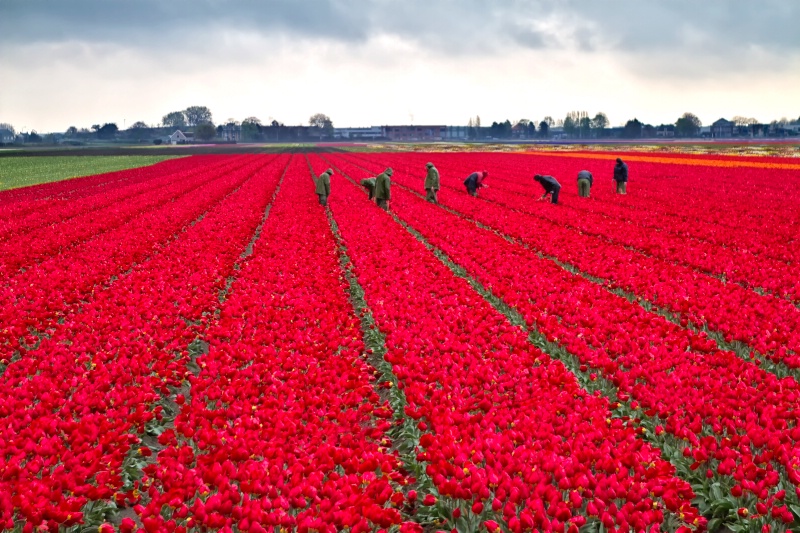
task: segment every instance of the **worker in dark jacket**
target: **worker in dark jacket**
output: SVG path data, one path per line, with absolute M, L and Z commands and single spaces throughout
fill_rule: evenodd
M 440 179 L 439 172 L 431 162 L 426 163 L 427 173 L 424 184 L 424 187 L 426 191 L 426 200 L 435 204 L 438 203 L 437 193 L 440 187 Z
M 467 177 L 464 181 L 467 191 L 471 196 L 477 196 L 477 190 L 486 186 L 484 182 L 485 179 L 488 175 L 488 171 L 485 170 L 480 172 L 474 172 Z
M 316 182 L 316 191 L 315 191 L 319 198 L 319 203 L 324 206 L 327 205 L 327 198 L 330 194 L 330 178 L 333 174 L 333 170 L 329 168 L 319 176 Z
M 577 177 L 578 191 L 579 197 L 590 197 L 590 190 L 593 183 L 593 177 L 591 173 L 587 170 L 583 170 L 578 173 Z
M 378 206 L 383 209 L 388 211 L 388 202 L 391 198 L 390 190 L 391 186 L 391 177 L 394 171 L 390 168 L 388 168 L 376 177 L 375 192 L 375 196 Z
M 546 196 L 551 195 L 551 201 L 554 205 L 558 203 L 558 197 L 561 187 L 560 183 L 553 177 L 548 175 L 537 175 L 534 176 L 534 180 L 541 184 L 545 191 L 544 195 L 539 199 L 544 199 Z
M 614 176 L 613 178 L 616 183 L 616 192 L 619 194 L 627 194 L 626 188 L 628 179 L 628 168 L 627 164 L 622 161 L 620 157 L 616 159 L 616 164 L 614 168 Z
M 369 200 L 373 199 L 375 191 L 376 180 L 375 176 L 370 178 L 366 178 L 361 180 L 360 184 L 368 190 L 369 194 Z

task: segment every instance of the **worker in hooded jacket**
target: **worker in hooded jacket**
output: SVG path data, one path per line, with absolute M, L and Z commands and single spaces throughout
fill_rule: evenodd
M 369 178 L 361 179 L 360 184 L 368 190 L 369 194 L 369 200 L 373 199 L 375 193 L 376 179 L 374 176 Z
M 333 170 L 329 168 L 319 176 L 316 182 L 316 191 L 315 191 L 319 198 L 320 205 L 325 206 L 327 205 L 327 199 L 330 194 L 330 178 L 333 174 Z
M 426 200 L 434 204 L 438 204 L 437 194 L 440 187 L 440 177 L 438 171 L 431 161 L 426 164 L 427 172 L 424 184 L 424 187 L 426 191 Z
M 394 171 L 390 168 L 388 168 L 376 177 L 375 192 L 375 196 L 378 207 L 388 211 L 388 202 L 391 198 L 390 188 L 391 190 L 391 177 Z

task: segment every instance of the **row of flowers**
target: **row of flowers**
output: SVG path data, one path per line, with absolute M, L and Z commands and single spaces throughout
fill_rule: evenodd
M 106 232 L 121 226 L 149 211 L 171 202 L 187 192 L 201 187 L 225 172 L 224 167 L 216 172 L 206 173 L 202 171 L 189 172 L 190 176 L 184 176 L 169 174 L 158 176 L 151 182 L 146 182 L 137 186 L 139 192 L 129 198 L 121 198 L 116 202 L 108 204 L 104 201 L 105 193 L 94 194 L 91 201 L 98 202 L 100 206 L 68 220 L 57 222 L 0 244 L 0 272 L 6 277 L 14 276 L 22 269 L 26 269 L 49 258 L 62 253 L 70 248 L 89 241 Z M 64 208 L 69 209 L 72 201 L 62 203 Z
M 482 522 L 488 529 L 577 531 L 587 523 L 617 531 L 655 530 L 675 519 L 682 528 L 704 528 L 705 521 L 691 504 L 694 495 L 687 483 L 675 477 L 675 469 L 661 458 L 659 451 L 637 438 L 634 430 L 611 416 L 607 399 L 583 391 L 572 373 L 528 342 L 526 336 L 386 213 L 370 205 L 362 191 L 337 174 L 329 202 L 377 325 L 386 338 L 386 358 L 406 399 L 404 415 L 416 421 L 417 458 L 428 480 L 414 496 L 434 505 L 443 527 L 467 530 Z M 366 176 L 355 172 L 337 157 L 335 164 L 358 179 Z M 314 170 L 324 169 L 328 164 L 315 158 Z
M 118 276 L 166 245 L 172 237 L 204 212 L 238 187 L 256 171 L 271 162 L 265 159 L 257 159 L 245 164 L 239 163 L 210 168 L 206 175 L 179 181 L 167 186 L 162 194 L 169 195 L 170 200 L 157 205 L 149 204 L 127 223 L 96 235 L 88 241 L 71 247 L 13 276 L 6 278 L 0 290 L 0 322 L 4 325 L 0 331 L 0 365 L 7 365 L 19 350 L 35 347 L 39 341 L 57 322 L 76 308 L 93 293 L 108 284 L 112 276 Z M 62 225 L 67 226 L 78 222 L 69 220 Z
M 649 257 L 547 220 L 548 214 L 533 216 L 491 201 L 471 199 L 457 188 L 461 171 L 440 165 L 443 185 L 448 187 L 440 196 L 440 202 L 488 226 L 499 229 L 536 250 L 570 264 L 586 273 L 603 279 L 611 286 L 628 291 L 680 316 L 684 325 L 690 322 L 720 333 L 727 339 L 746 343 L 760 353 L 793 369 L 800 368 L 800 311 L 789 302 L 773 297 L 760 295 L 735 284 L 727 284 L 715 278 L 700 274 L 689 268 Z M 512 205 L 520 199 L 514 194 L 502 191 L 497 193 L 505 204 Z M 543 203 L 538 208 L 541 213 L 552 213 L 561 207 Z M 415 176 L 407 182 L 414 187 L 421 187 L 422 179 Z M 376 171 L 382 166 L 374 162 L 369 170 Z
M 569 182 L 565 183 L 564 209 L 543 212 L 530 204 L 518 201 L 520 196 L 533 196 L 538 193 L 531 190 L 531 182 L 520 182 L 525 174 L 513 167 L 498 165 L 500 174 L 499 180 L 493 180 L 498 186 L 485 191 L 483 197 L 503 204 L 507 201 L 513 201 L 512 207 L 524 212 L 544 217 L 551 221 L 670 262 L 677 263 L 748 286 L 762 288 L 782 297 L 800 301 L 800 249 L 792 243 L 791 225 L 780 225 L 771 237 L 774 244 L 764 240 L 764 231 L 742 235 L 741 224 L 734 228 L 716 228 L 715 234 L 726 236 L 714 242 L 693 238 L 695 220 L 689 217 L 667 220 L 659 213 L 639 207 L 635 196 L 624 207 L 614 202 L 585 202 L 575 198 L 575 187 Z M 684 215 L 685 196 L 676 197 L 661 193 L 660 202 L 667 205 L 671 211 Z M 601 179 L 597 183 L 604 201 L 610 193 L 611 187 Z M 779 173 L 772 172 L 759 178 L 776 183 L 784 182 Z M 572 176 L 581 163 L 561 166 L 565 171 L 558 174 Z M 705 172 L 693 172 L 689 175 L 695 180 L 712 178 Z M 447 166 L 452 171 L 464 173 L 469 171 L 469 167 Z M 792 203 L 790 199 L 780 204 L 784 212 L 790 211 Z M 726 214 L 729 223 L 737 224 L 736 216 Z M 725 178 L 725 190 L 742 184 L 728 184 L 729 178 Z M 768 252 L 754 255 L 753 248 Z M 639 180 L 637 187 L 649 186 Z
M 783 214 L 783 221 L 774 221 L 774 230 L 765 234 L 760 223 L 754 229 L 752 221 L 741 218 L 742 208 L 717 206 L 709 215 L 709 205 L 726 199 L 718 191 L 709 191 L 707 201 L 705 193 L 696 190 L 698 182 L 725 183 L 718 188 L 727 195 L 746 190 L 746 198 L 736 198 L 736 205 L 753 203 L 754 195 L 761 203 L 764 187 L 753 187 L 752 180 L 763 180 L 773 187 L 791 178 L 790 173 L 762 170 L 721 177 L 717 169 L 689 169 L 671 166 L 653 165 L 643 169 L 635 167 L 636 189 L 622 201 L 613 192 L 610 168 L 604 173 L 597 172 L 591 202 L 577 198 L 574 175 L 592 162 L 512 156 L 490 156 L 480 164 L 492 169 L 490 188 L 482 192 L 483 198 L 503 202 L 510 199 L 514 208 L 569 226 L 586 234 L 598 236 L 670 262 L 677 262 L 710 274 L 749 286 L 765 289 L 779 296 L 800 301 L 800 249 L 794 244 L 793 223 L 799 221 L 792 209 L 793 203 L 782 188 L 774 192 L 780 199 L 770 210 Z M 519 202 L 520 198 L 536 198 L 541 192 L 531 178 L 534 173 L 552 173 L 562 182 L 562 209 L 544 212 L 527 202 Z M 453 159 L 444 163 L 449 171 L 464 176 L 475 169 L 468 160 Z M 656 202 L 641 203 L 644 192 L 652 193 Z M 426 160 L 418 156 L 409 158 L 422 168 Z M 672 175 L 675 179 L 661 179 L 656 171 Z M 713 221 L 702 222 L 702 217 L 713 216 Z M 676 190 L 684 190 L 685 194 L 675 195 Z
M 84 514 L 106 509 L 137 503 L 145 487 L 139 483 L 138 460 L 152 455 L 151 433 L 158 433 L 169 411 L 164 399 L 185 385 L 189 360 L 187 347 L 196 336 L 195 326 L 205 313 L 219 307 L 219 296 L 260 220 L 288 159 L 285 155 L 279 164 L 257 172 L 269 158 L 252 158 L 255 166 L 247 176 L 234 178 L 241 186 L 153 256 L 106 289 L 87 296 L 81 311 L 66 318 L 38 348 L 7 367 L 0 392 L 0 524 L 7 529 L 25 523 L 24 532 L 42 524 L 52 531 L 84 522 Z M 229 186 L 225 180 L 206 187 Z
M 679 164 L 693 166 L 732 168 L 740 169 L 747 168 L 789 170 L 800 170 L 800 163 L 784 157 L 771 157 L 732 155 L 673 153 L 669 154 L 649 154 L 645 155 L 635 152 L 620 153 L 614 152 L 614 156 L 622 156 L 633 162 L 639 162 L 665 164 Z M 609 160 L 609 154 L 588 152 L 567 152 L 563 153 L 551 152 L 548 156 L 561 157 L 577 157 L 588 160 L 595 159 Z M 525 152 L 531 155 L 541 155 L 537 152 Z
M 791 229 L 797 216 L 792 207 L 800 198 L 792 198 L 793 190 L 787 190 L 786 182 L 795 179 L 790 172 L 764 169 L 743 169 L 735 172 L 706 167 L 701 168 L 660 164 L 631 164 L 631 193 L 625 197 L 615 196 L 612 178 L 613 156 L 605 155 L 605 162 L 537 156 L 481 154 L 459 156 L 438 156 L 437 162 L 451 168 L 457 164 L 459 172 L 470 172 L 485 165 L 492 170 L 490 183 L 529 197 L 537 197 L 541 188 L 530 179 L 535 174 L 553 174 L 564 186 L 565 210 L 576 210 L 580 213 L 597 214 L 626 221 L 634 216 L 636 225 L 651 228 L 656 232 L 717 244 L 736 251 L 796 263 L 800 257 Z M 575 175 L 581 169 L 590 169 L 596 177 L 591 196 L 602 201 L 584 201 L 576 198 Z M 403 163 L 417 169 L 424 165 L 426 155 L 402 156 Z M 765 233 L 764 226 L 772 229 Z M 493 187 L 483 193 L 491 193 Z M 578 214 L 573 220 L 581 220 Z
M 71 180 L 24 188 L 0 195 L 0 241 L 19 236 L 34 229 L 59 223 L 67 219 L 149 191 L 153 187 L 159 186 L 158 178 L 170 175 L 170 180 L 188 178 L 192 170 L 196 172 L 198 167 L 210 167 L 212 163 L 201 158 L 168 160 L 155 165 Z M 217 166 L 229 164 L 230 156 L 216 156 Z
M 729 352 L 718 351 L 710 340 L 671 323 L 581 277 L 571 273 L 532 252 L 470 222 L 430 204 L 404 189 L 394 190 L 394 209 L 398 216 L 523 315 L 527 323 L 577 356 L 585 372 L 600 374 L 612 383 L 620 399 L 630 399 L 637 417 L 649 417 L 657 422 L 656 433 L 668 433 L 677 438 L 663 443 L 665 454 L 685 464 L 695 486 L 702 487 L 707 479 L 717 481 L 739 497 L 728 519 L 737 520 L 737 510 L 750 507 L 745 525 L 754 520 L 792 523 L 795 519 L 788 505 L 798 505 L 799 487 L 785 494 L 786 482 L 800 486 L 800 428 L 796 406 L 800 396 L 800 386 L 792 379 L 780 380 Z M 413 182 L 408 176 L 395 174 L 398 183 Z
M 376 392 L 373 368 L 367 364 L 359 321 L 348 298 L 334 239 L 323 209 L 313 195 L 314 185 L 305 159 L 297 156 L 289 167 L 252 254 L 242 266 L 217 319 L 211 320 L 205 336 L 210 345 L 208 353 L 199 358 L 200 373 L 189 377 L 192 397 L 183 402 L 173 430 L 161 435 L 165 446 L 153 467 L 146 469 L 150 503 L 135 508 L 147 532 L 216 529 L 260 533 L 275 527 L 299 531 L 367 531 L 401 524 L 402 487 L 409 482 L 386 434 L 392 425 L 393 412 Z

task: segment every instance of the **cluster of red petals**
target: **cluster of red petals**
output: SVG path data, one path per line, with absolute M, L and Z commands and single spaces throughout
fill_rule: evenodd
M 554 257 L 677 314 L 685 320 L 723 334 L 728 340 L 742 341 L 765 355 L 794 369 L 800 368 L 800 310 L 789 301 L 775 296 L 763 295 L 734 283 L 726 283 L 687 265 L 700 260 L 712 265 L 717 252 L 724 255 L 727 248 L 754 251 L 761 240 L 767 250 L 772 249 L 772 241 L 780 241 L 790 255 L 773 257 L 787 262 L 783 271 L 767 260 L 769 274 L 793 284 L 792 297 L 799 295 L 800 278 L 790 273 L 788 262 L 797 266 L 800 252 L 794 241 L 798 216 L 786 184 L 798 178 L 792 172 L 749 168 L 733 171 L 729 169 L 638 164 L 631 169 L 631 195 L 614 195 L 611 176 L 614 160 L 602 161 L 607 171 L 596 171 L 591 201 L 578 198 L 573 179 L 581 168 L 592 169 L 601 162 L 519 155 L 467 154 L 459 157 L 449 154 L 436 161 L 442 174 L 443 202 L 457 201 L 454 192 L 463 191 L 463 175 L 475 168 L 495 168 L 489 188 L 481 191 L 479 201 L 461 201 L 456 210 L 463 214 L 518 239 L 538 251 Z M 673 259 L 662 259 L 624 243 L 641 233 L 636 227 L 651 225 L 651 241 L 657 242 L 677 218 L 698 222 L 697 227 L 715 228 L 720 244 L 702 252 L 673 250 Z M 373 172 L 387 163 L 402 171 L 411 171 L 416 177 L 430 156 L 423 153 L 384 156 L 366 155 L 359 159 L 371 166 Z M 529 177 L 535 172 L 554 174 L 563 184 L 560 206 L 533 204 L 542 191 Z M 673 232 L 688 241 L 693 239 L 692 222 Z M 751 260 L 750 270 L 757 270 L 763 253 L 756 253 Z M 605 223 L 617 230 L 590 235 Z M 749 197 L 757 186 L 760 190 L 757 203 Z M 414 177 L 412 186 L 421 188 L 420 178 Z M 731 187 L 714 192 L 723 182 Z M 693 254 L 712 256 L 695 260 Z M 583 219 L 595 221 L 590 225 L 582 223 Z M 671 235 L 668 240 L 678 246 Z
M 173 224 L 173 215 L 184 224 L 178 236 L 164 243 L 150 259 L 134 266 L 131 272 L 106 287 L 84 295 L 82 307 L 53 327 L 49 338 L 4 369 L 0 401 L 0 523 L 10 530 L 16 520 L 25 520 L 27 528 L 44 525 L 51 530 L 83 522 L 80 510 L 87 501 L 113 500 L 119 505 L 130 505 L 138 500 L 136 491 L 120 492 L 123 486 L 121 466 L 129 452 L 148 457 L 153 451 L 140 444 L 147 423 L 164 417 L 159 401 L 171 393 L 170 387 L 182 387 L 187 375 L 187 346 L 195 337 L 193 323 L 219 305 L 218 294 L 258 225 L 289 157 L 272 160 L 264 156 L 250 159 L 245 166 L 236 164 L 204 183 L 201 196 L 188 196 L 209 207 L 203 219 L 192 225 L 198 208 L 177 198 L 171 205 L 176 212 L 164 211 L 165 223 Z M 116 246 L 140 246 L 122 239 Z
M 708 337 L 676 325 L 537 255 L 535 249 L 529 250 L 427 202 L 399 187 L 393 193 L 395 213 L 525 317 L 527 323 L 542 332 L 549 340 L 561 343 L 584 364 L 588 371 L 601 373 L 617 387 L 621 399 L 630 399 L 648 416 L 662 419 L 662 429 L 687 442 L 684 454 L 694 458 L 693 468 L 713 469 L 714 475 L 734 477 L 736 494 L 750 493 L 769 507 L 783 508 L 782 499 L 776 499 L 782 469 L 790 482 L 800 486 L 800 385 L 792 378 L 780 379 L 730 352 L 720 351 Z M 507 235 L 520 226 L 515 215 L 491 204 L 475 208 L 475 200 L 459 191 L 449 190 L 439 200 L 457 212 L 466 213 Z M 419 179 L 397 171 L 394 176 L 396 182 L 419 188 Z M 358 177 L 366 172 L 355 164 L 334 158 L 335 163 Z M 449 168 L 440 164 L 443 174 Z
M 147 472 L 153 482 L 150 503 L 138 511 L 148 532 L 207 528 L 261 533 L 276 526 L 299 531 L 370 531 L 399 524 L 402 518 L 396 506 L 405 500 L 400 488 L 408 482 L 386 436 L 394 413 L 374 390 L 374 369 L 362 358 L 365 348 L 340 266 L 335 241 L 324 212 L 314 195 L 314 184 L 304 157 L 293 158 L 253 252 L 239 271 L 217 321 L 208 331 L 209 353 L 200 358 L 202 370 L 189 378 L 192 398 L 184 404 L 153 470 Z M 169 508 L 168 521 L 161 513 Z
M 21 346 L 35 344 L 36 338 L 30 331 L 46 332 L 99 285 L 145 259 L 167 239 L 243 183 L 250 173 L 264 163 L 251 160 L 213 157 L 209 159 L 199 157 L 200 165 L 192 158 L 184 160 L 187 169 L 175 168 L 176 164 L 139 169 L 136 178 L 84 186 L 70 194 L 59 195 L 49 189 L 63 187 L 63 182 L 42 187 L 43 199 L 18 200 L 0 211 L 0 226 L 10 232 L 7 239 L 0 238 L 0 270 L 5 273 L 0 295 L 0 361 L 8 361 Z M 28 217 L 15 218 L 12 213 L 33 205 L 33 210 Z M 32 224 L 38 217 L 49 222 L 40 228 Z
M 539 530 L 576 531 L 590 518 L 621 531 L 657 528 L 664 518 L 664 508 L 701 527 L 703 522 L 690 502 L 694 495 L 687 483 L 674 477 L 674 468 L 619 420 L 611 422 L 608 401 L 582 390 L 569 370 L 528 343 L 526 337 L 488 304 L 465 280 L 458 278 L 423 245 L 385 213 L 373 206 L 356 186 L 339 177 L 329 202 L 368 302 L 387 344 L 386 356 L 406 397 L 405 415 L 418 421 L 422 431 L 417 456 L 440 496 L 456 502 L 469 502 L 472 515 L 489 508 L 512 531 Z M 317 173 L 325 169 L 329 164 L 314 156 L 311 164 Z

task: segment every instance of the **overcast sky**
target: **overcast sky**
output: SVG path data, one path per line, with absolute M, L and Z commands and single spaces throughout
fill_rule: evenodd
M 634 117 L 651 124 L 672 123 L 685 111 L 696 113 L 705 124 L 739 114 L 763 121 L 800 116 L 800 0 L 277 0 L 0 0 L 0 122 L 11 122 L 18 130 L 63 131 L 70 126 L 84 127 L 114 121 L 121 128 L 139 120 L 156 125 L 166 113 L 195 105 L 209 106 L 216 122 L 255 116 L 265 122 L 274 118 L 287 124 L 304 124 L 317 111 L 331 116 L 335 126 L 364 126 L 386 124 L 464 124 L 478 114 L 484 125 L 503 120 L 562 118 L 570 111 L 605 112 L 614 126 Z

